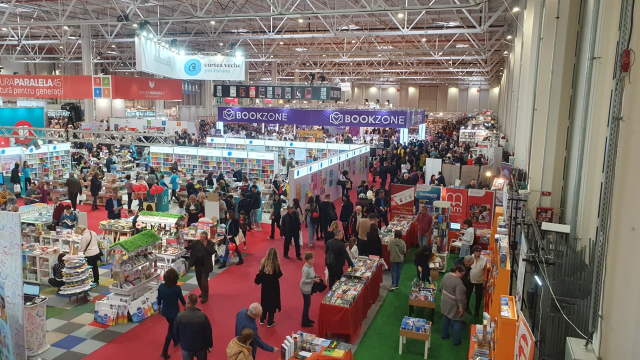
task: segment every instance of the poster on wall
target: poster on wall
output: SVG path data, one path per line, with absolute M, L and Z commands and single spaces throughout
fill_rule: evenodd
M 312 178 L 313 188 L 312 188 L 314 191 L 318 189 L 318 173 L 317 172 L 313 174 L 312 173 Z
M 420 207 L 424 205 L 428 206 L 431 213 L 433 213 L 433 202 L 441 199 L 442 188 L 438 186 L 433 186 L 424 184 L 416 185 L 416 197 L 418 201 L 416 205 L 416 214 Z
M 451 204 L 449 219 L 451 223 L 462 223 L 467 217 L 467 203 L 468 191 L 467 189 L 449 188 L 442 188 L 442 200 L 450 202 Z
M 322 170 L 321 173 L 321 177 L 320 181 L 321 185 L 321 189 L 320 193 L 323 194 L 327 193 L 326 192 L 327 178 L 326 174 L 326 170 Z
M 392 219 L 396 216 L 401 215 L 414 216 L 414 208 L 415 190 L 414 186 L 408 185 L 391 184 L 390 189 L 391 195 L 391 199 L 390 214 L 389 218 Z
M 334 182 L 334 180 L 333 182 L 334 172 L 332 168 L 330 171 L 329 169 L 329 177 L 328 181 L 329 183 L 329 187 L 332 187 Z
M 543 221 L 544 222 L 553 222 L 553 217 L 554 209 L 550 207 L 537 207 L 536 210 L 536 221 L 540 227 Z
M 491 229 L 494 209 L 494 198 L 495 192 L 476 189 L 468 189 L 468 216 L 472 221 L 474 229 Z
M 526 240 L 523 234 L 521 234 L 520 251 L 519 256 L 517 278 L 515 299 L 516 309 L 518 311 L 522 310 L 521 309 L 522 300 L 526 271 L 526 264 L 525 257 L 526 259 L 528 249 Z
M 517 330 L 516 345 L 515 349 L 516 353 L 514 358 L 517 360 L 533 360 L 534 356 L 535 348 L 535 340 L 532 333 L 530 328 L 522 312 L 519 312 L 517 324 Z
M 11 335 L 7 314 L 6 291 L 5 292 L 4 282 L 0 281 L 0 348 L 0 358 L 5 359 L 14 359 L 13 354 L 12 346 Z
M 3 245 L 4 251 L 0 251 L 0 262 L 2 266 L 0 269 L 0 278 L 4 283 L 5 292 L 4 305 L 10 330 L 10 339 L 12 343 L 13 359 L 26 359 L 23 308 L 23 288 L 22 267 L 20 213 L 4 212 L 0 212 L 0 241 Z

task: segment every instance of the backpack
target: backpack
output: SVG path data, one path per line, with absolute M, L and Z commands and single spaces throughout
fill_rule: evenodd
M 325 260 L 325 264 L 326 266 L 330 266 L 335 265 L 336 261 L 334 253 L 330 250 L 328 250 L 326 254 Z
M 330 221 L 333 222 L 338 220 L 338 217 L 336 212 L 333 208 L 329 210 L 328 215 Z
M 318 224 L 320 221 L 319 212 L 318 214 L 318 209 L 317 205 L 316 205 L 313 211 L 311 216 L 311 220 L 312 224 Z

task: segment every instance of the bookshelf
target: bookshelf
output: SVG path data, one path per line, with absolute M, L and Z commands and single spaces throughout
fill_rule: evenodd
M 276 154 L 272 153 L 249 153 L 250 157 L 247 163 L 248 177 L 253 178 L 257 178 L 261 179 L 266 183 L 275 176 L 276 166 L 275 162 L 276 158 Z
M 449 220 L 449 215 L 451 203 L 446 201 L 435 201 L 433 204 L 433 225 L 432 244 L 434 252 L 437 256 L 441 258 L 443 263 L 447 264 L 449 253 L 449 245 L 450 243 L 448 238 Z M 443 266 L 442 272 L 446 271 L 446 266 Z
M 71 172 L 72 167 L 72 163 L 70 147 L 70 143 L 63 143 L 59 144 L 52 144 L 47 146 L 48 150 L 46 154 L 48 158 L 48 163 L 50 166 L 50 174 L 59 176 L 67 174 Z
M 171 166 L 174 160 L 173 147 L 150 146 L 150 166 L 152 166 L 162 173 L 162 174 L 169 175 L 171 174 Z
M 504 311 L 498 314 L 498 320 L 496 325 L 495 340 L 495 350 L 493 360 L 511 360 L 514 358 L 515 350 L 515 341 L 517 333 L 517 313 L 515 307 L 515 298 L 511 296 L 502 296 L 502 307 Z
M 179 168 L 185 171 L 189 175 L 194 175 L 200 167 L 200 161 L 198 155 L 198 149 L 190 147 L 173 147 L 173 158 L 178 164 Z

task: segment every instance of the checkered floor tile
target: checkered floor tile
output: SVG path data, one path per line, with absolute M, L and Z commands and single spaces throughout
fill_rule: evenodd
M 119 324 L 114 326 L 110 326 L 96 323 L 94 319 L 95 302 L 103 299 L 110 294 L 109 287 L 113 282 L 109 277 L 112 264 L 100 266 L 100 283 L 93 291 L 89 293 L 90 297 L 89 301 L 83 297 L 69 297 L 56 294 L 56 289 L 41 284 L 41 294 L 48 297 L 47 308 L 47 338 L 50 348 L 35 358 L 51 360 L 71 360 L 82 359 L 99 348 L 138 325 L 134 323 Z M 198 287 L 195 276 L 191 273 L 180 277 L 179 281 L 182 291 L 185 296 Z M 219 269 L 215 265 L 214 270 L 210 275 L 211 279 L 226 269 Z M 238 260 L 234 259 L 227 264 L 232 265 Z

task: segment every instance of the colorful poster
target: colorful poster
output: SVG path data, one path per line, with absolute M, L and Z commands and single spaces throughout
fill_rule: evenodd
M 250 87 L 249 88 L 249 97 L 252 98 L 256 97 L 256 87 L 252 86 Z
M 540 227 L 542 222 L 553 222 L 553 217 L 554 209 L 550 207 L 537 207 L 536 210 L 536 221 Z
M 7 305 L 4 284 L 1 280 L 0 283 L 0 358 L 5 359 L 14 359 L 13 354 L 12 346 L 11 335 L 10 329 L 8 321 L 6 305 Z M 46 334 L 46 328 L 45 331 Z
M 313 174 L 312 175 L 313 189 L 314 191 L 318 189 L 318 174 L 317 172 Z
M 3 245 L 4 250 L 0 252 L 0 279 L 3 283 L 5 291 L 4 298 L 4 310 L 10 330 L 10 336 L 6 337 L 12 341 L 11 347 L 14 356 L 9 359 L 26 359 L 24 326 L 23 307 L 23 290 L 20 217 L 19 213 L 5 212 L 0 212 L 0 241 Z M 10 345 L 6 344 L 5 349 Z
M 333 177 L 334 172 L 332 168 L 330 171 L 329 169 L 329 187 L 333 187 L 333 179 L 334 175 Z
M 93 99 L 92 76 L 64 75 L 65 76 L 33 75 L 0 75 L 0 96 L 5 97 L 49 98 L 52 99 Z
M 467 203 L 468 191 L 467 189 L 449 188 L 442 188 L 442 200 L 450 202 L 451 204 L 449 219 L 451 223 L 462 223 L 467 217 Z
M 301 183 L 297 183 L 299 184 L 296 184 L 296 197 L 294 198 L 301 199 L 301 193 L 302 195 L 301 187 Z
M 522 312 L 519 312 L 517 324 L 517 330 L 516 345 L 515 349 L 516 353 L 515 356 L 515 360 L 533 360 L 534 356 L 535 348 L 535 340 L 531 331 Z
M 424 184 L 416 185 L 416 197 L 418 201 L 416 205 L 416 213 L 418 212 L 419 208 L 424 205 L 428 206 L 431 213 L 433 212 L 433 202 L 441 199 L 442 188 L 438 186 L 433 186 Z
M 390 189 L 391 195 L 390 218 L 391 220 L 396 216 L 401 215 L 414 216 L 414 210 L 415 187 L 410 185 L 391 184 Z
M 476 189 L 468 189 L 468 216 L 472 221 L 474 229 L 491 229 L 494 209 L 494 198 L 495 192 Z

